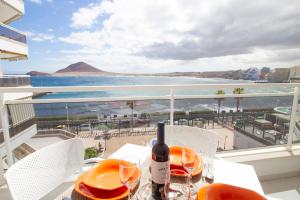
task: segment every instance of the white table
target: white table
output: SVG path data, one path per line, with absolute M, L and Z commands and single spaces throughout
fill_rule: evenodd
M 242 164 L 221 160 L 217 160 L 213 161 L 215 162 L 214 168 L 215 168 L 214 174 L 215 180 L 214 178 L 214 183 L 223 183 L 249 189 L 255 191 L 260 194 L 264 195 L 264 193 L 253 166 L 249 165 Z
M 261 186 L 254 169 L 251 165 L 247 165 L 220 160 L 215 159 L 214 172 L 214 183 L 223 183 L 245 188 L 255 191 L 260 194 L 264 195 L 264 193 Z M 141 184 L 139 188 L 143 185 L 149 182 L 150 173 L 149 170 L 150 156 L 151 152 L 151 148 L 143 146 L 130 144 L 126 144 L 118 150 L 112 154 L 109 158 L 121 159 L 122 157 L 131 156 L 137 156 L 141 161 L 142 169 L 142 173 Z M 71 187 L 60 196 L 71 196 L 72 190 L 73 192 L 74 187 Z M 86 199 L 84 198 L 76 198 L 79 199 Z M 61 199 L 60 197 L 56 199 Z
M 214 159 L 214 183 L 223 183 L 245 188 L 255 191 L 260 194 L 264 195 L 264 193 L 253 166 L 249 165 L 242 164 L 230 162 L 228 161 Z M 126 144 L 109 157 L 111 158 L 115 158 L 119 159 L 125 156 L 130 156 L 134 155 L 139 157 L 142 162 L 142 166 L 146 169 L 143 170 L 143 176 L 146 180 L 149 179 L 150 175 L 148 168 L 149 166 L 151 149 L 148 147 L 138 145 Z

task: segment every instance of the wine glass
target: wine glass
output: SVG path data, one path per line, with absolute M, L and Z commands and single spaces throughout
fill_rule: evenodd
M 202 160 L 201 162 L 202 166 L 202 172 L 201 179 L 202 177 L 202 182 L 205 182 L 205 178 L 207 174 L 207 158 L 206 151 L 204 150 L 200 150 L 200 152 Z
M 192 175 L 195 169 L 194 167 L 196 159 L 196 154 L 192 149 L 187 147 L 183 147 L 182 150 L 182 164 L 183 168 L 187 171 L 188 175 L 188 182 L 190 189 L 191 193 L 195 193 L 194 189 L 193 188 L 192 179 Z
M 179 169 L 174 169 L 170 170 L 171 178 L 166 182 L 164 190 L 164 194 L 167 200 L 185 200 L 190 199 L 190 188 L 188 178 L 188 174 L 186 171 Z
M 202 159 L 202 181 L 205 182 L 206 182 L 206 179 L 213 181 L 214 179 L 214 158 L 215 152 L 211 150 L 207 147 L 201 150 L 200 151 Z
M 133 187 L 137 185 L 139 181 L 141 175 L 140 164 L 140 160 L 136 157 L 132 156 L 128 156 L 121 159 L 119 163 L 119 174 L 120 180 L 123 185 L 127 187 L 128 191 L 128 200 L 130 200 L 132 196 L 132 192 Z
M 188 183 L 188 174 L 185 170 L 181 169 L 171 169 L 170 172 L 171 176 L 170 176 L 166 174 L 165 186 L 164 186 L 162 194 L 161 199 L 168 200 L 186 200 L 191 199 L 189 195 L 190 195 Z M 152 183 L 148 182 L 139 189 L 136 195 L 136 199 L 141 200 L 153 200 L 152 194 Z

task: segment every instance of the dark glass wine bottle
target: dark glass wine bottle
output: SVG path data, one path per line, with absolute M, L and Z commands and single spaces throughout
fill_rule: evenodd
M 152 187 L 152 197 L 157 200 L 161 200 L 164 195 L 164 191 L 165 183 L 170 177 L 170 165 L 169 161 L 170 159 L 168 146 L 165 144 L 165 140 L 164 123 L 158 123 L 157 136 L 157 143 L 153 146 L 152 151 L 151 169 Z

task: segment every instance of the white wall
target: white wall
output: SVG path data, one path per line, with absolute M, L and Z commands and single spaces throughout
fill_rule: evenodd
M 12 52 L 17 54 L 28 55 L 28 48 L 26 44 L 9 39 L 0 36 L 0 49 L 6 51 Z
M 282 178 L 287 178 L 296 176 L 300 176 L 300 144 L 296 144 L 298 145 L 294 145 L 292 151 L 290 151 L 284 146 L 276 146 L 261 148 L 254 149 L 242 151 L 233 151 L 218 153 L 217 156 L 224 159 L 229 161 L 241 163 L 251 165 L 253 166 L 260 181 L 265 181 L 277 179 Z
M 28 93 L 28 92 L 26 93 L 5 93 L 4 96 L 4 100 L 14 100 L 24 98 L 32 97 L 32 93 Z

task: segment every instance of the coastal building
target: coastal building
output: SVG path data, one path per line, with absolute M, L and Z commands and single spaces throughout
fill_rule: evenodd
M 252 67 L 254 68 L 250 68 L 244 72 L 244 79 L 247 80 L 259 80 L 260 78 L 260 70 L 256 67 Z
M 290 68 L 289 79 L 290 82 L 300 82 L 300 66 L 295 66 Z
M 27 140 L 37 133 L 34 110 L 32 104 L 10 105 L 4 105 L 4 102 L 9 100 L 24 99 L 31 99 L 32 95 L 32 92 L 23 92 L 19 93 L 12 93 L 0 94 L 0 123 L 0 158 L 6 157 L 4 164 L 11 165 L 18 158 L 11 154 L 7 153 L 15 150 Z M 28 55 L 28 48 L 26 40 L 26 35 L 20 31 L 10 26 L 9 24 L 19 19 L 24 13 L 24 4 L 23 0 L 0 0 L 0 87 L 31 87 L 30 76 L 22 75 L 3 75 L 2 65 L 4 65 L 8 62 L 16 62 L 22 59 L 27 59 Z M 0 161 L 0 169 L 2 163 Z M 10 117 L 7 119 L 8 114 Z
M 288 68 L 275 68 L 273 72 L 272 71 L 270 78 L 269 76 L 269 81 L 272 82 L 278 83 L 283 82 L 287 82 L 289 79 L 290 73 L 290 69 Z

